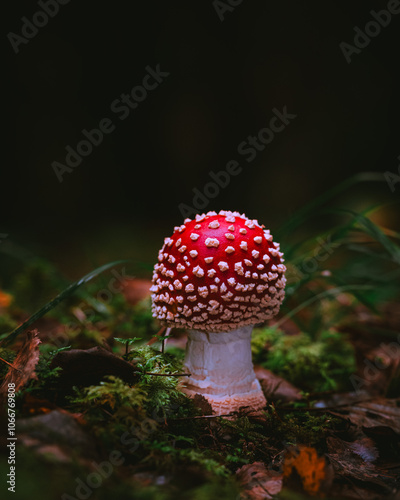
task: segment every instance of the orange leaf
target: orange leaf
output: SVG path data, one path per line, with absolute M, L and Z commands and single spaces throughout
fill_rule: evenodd
M 0 308 L 8 308 L 12 300 L 12 296 L 0 290 Z
M 287 479 L 294 474 L 300 477 L 304 491 L 311 495 L 315 495 L 320 492 L 321 485 L 327 478 L 327 464 L 324 457 L 319 457 L 315 448 L 303 446 L 299 446 L 299 447 L 291 449 L 286 453 L 283 469 L 283 476 Z

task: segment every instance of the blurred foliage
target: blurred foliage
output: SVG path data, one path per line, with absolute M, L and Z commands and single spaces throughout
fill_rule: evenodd
M 281 309 L 282 318 L 278 322 L 278 326 L 289 318 L 296 322 L 299 328 L 315 338 L 323 331 L 339 325 L 343 320 L 352 318 L 358 305 L 362 304 L 376 314 L 381 314 L 382 305 L 388 302 L 398 300 L 400 296 L 400 234 L 373 221 L 373 218 L 379 219 L 379 211 L 385 207 L 373 207 L 361 213 L 355 213 L 349 210 L 328 209 L 311 211 L 304 216 L 304 221 L 313 221 L 328 214 L 336 216 L 337 223 L 325 231 L 312 235 L 303 234 L 300 241 L 295 233 L 282 232 L 280 241 L 288 269 L 287 276 L 286 299 Z M 338 297 L 343 299 L 338 304 Z
M 4 334 L 11 331 L 12 330 L 17 327 L 17 321 L 13 319 L 9 313 L 3 313 L 0 317 L 0 335 Z
M 158 322 L 153 318 L 151 310 L 151 298 L 149 297 L 139 302 L 132 307 L 129 315 L 126 315 L 126 309 L 125 302 L 121 296 L 120 298 L 120 313 L 123 320 L 119 325 L 116 325 L 115 333 L 119 335 L 125 335 L 132 336 L 132 332 L 140 338 L 146 337 L 147 339 L 152 334 L 156 334 L 160 328 Z
M 12 292 L 15 298 L 15 302 L 21 309 L 30 314 L 36 311 L 46 302 L 59 293 L 59 290 L 66 286 L 66 280 L 61 278 L 59 273 L 52 264 L 44 259 L 39 258 L 35 258 L 24 265 L 13 281 Z

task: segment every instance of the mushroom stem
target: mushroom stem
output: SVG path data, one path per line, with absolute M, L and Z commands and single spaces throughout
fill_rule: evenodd
M 190 379 L 185 383 L 184 392 L 189 395 L 201 394 L 208 400 L 217 415 L 223 414 L 238 410 L 242 406 L 250 406 L 254 409 L 260 409 L 266 405 L 266 400 L 254 372 L 252 361 L 251 344 L 252 324 L 229 332 L 203 332 L 195 330 L 190 330 L 186 349 L 185 366 L 191 375 Z

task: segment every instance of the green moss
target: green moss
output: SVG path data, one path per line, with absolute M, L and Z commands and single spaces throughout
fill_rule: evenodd
M 127 358 L 133 361 L 137 369 L 141 370 L 142 376 L 138 385 L 148 396 L 147 410 L 164 416 L 173 413 L 175 417 L 181 417 L 195 414 L 192 400 L 182 393 L 178 386 L 181 381 L 181 377 L 165 376 L 166 375 L 175 373 L 180 374 L 185 372 L 182 362 L 170 353 L 162 353 L 147 345 L 132 350 L 129 354 Z M 148 375 L 147 373 L 158 374 L 156 375 Z
M 275 440 L 280 440 L 288 445 L 302 444 L 310 446 L 322 446 L 327 435 L 338 424 L 339 420 L 327 414 L 320 414 L 316 415 L 306 411 L 284 412 L 274 411 L 269 412 L 267 419 L 269 429 Z
M 113 411 L 117 411 L 122 407 L 127 406 L 131 408 L 141 407 L 146 399 L 145 393 L 136 387 L 131 387 L 117 377 L 111 376 L 107 376 L 105 381 L 102 381 L 98 386 L 91 386 L 83 389 L 81 396 L 76 397 L 74 402 L 78 402 L 90 408 L 97 407 L 107 407 Z
M 270 449 L 270 434 L 267 426 L 258 422 L 253 422 L 247 417 L 239 417 L 233 420 L 219 419 L 218 424 L 219 429 L 217 434 L 219 443 L 220 451 L 224 456 L 228 466 L 232 472 L 242 465 L 256 461 L 268 460 L 268 456 L 265 451 Z
M 85 417 L 95 434 L 106 440 L 109 445 L 121 447 L 120 438 L 126 432 L 133 429 L 135 435 L 140 433 L 141 439 L 151 434 L 151 439 L 159 439 L 157 431 L 160 424 L 165 424 L 168 417 L 180 418 L 199 414 L 193 402 L 178 389 L 179 379 L 168 374 L 182 372 L 182 364 L 169 354 L 163 354 L 146 345 L 135 349 L 126 356 L 137 370 L 139 380 L 136 385 L 132 387 L 115 377 L 109 377 L 99 385 L 93 386 L 77 391 L 77 395 L 71 402 L 71 411 L 85 411 Z M 143 451 L 135 458 L 140 458 Z M 153 374 L 167 375 L 158 376 Z
M 143 462 L 148 463 L 157 468 L 162 468 L 167 470 L 175 470 L 184 465 L 194 464 L 199 466 L 206 471 L 216 476 L 225 477 L 229 477 L 229 472 L 225 466 L 215 459 L 209 450 L 197 450 L 192 447 L 181 447 L 182 442 L 193 445 L 193 439 L 189 439 L 183 436 L 170 436 L 170 440 L 164 439 L 159 441 L 155 439 L 144 441 L 143 445 L 149 453 Z
M 255 362 L 267 368 L 291 382 L 298 387 L 308 391 L 316 392 L 332 390 L 339 390 L 350 388 L 349 377 L 356 370 L 355 355 L 353 347 L 342 334 L 332 331 L 323 332 L 315 342 L 305 333 L 289 336 L 278 330 L 265 328 L 254 330 L 252 342 L 252 349 Z
M 84 412 L 85 418 L 92 432 L 97 436 L 101 438 L 106 447 L 122 449 L 121 436 L 131 428 L 140 428 L 143 421 L 144 421 L 153 428 L 157 428 L 157 422 L 147 416 L 144 406 L 147 400 L 147 396 L 144 391 L 137 387 L 131 387 L 120 379 L 113 376 L 107 376 L 99 385 L 87 387 L 82 389 L 76 389 L 76 396 L 71 399 L 72 410 L 76 412 Z

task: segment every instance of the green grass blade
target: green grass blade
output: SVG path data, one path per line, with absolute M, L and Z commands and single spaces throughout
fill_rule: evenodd
M 288 221 L 275 231 L 277 242 L 281 239 L 284 234 L 290 234 L 299 226 L 312 215 L 322 206 L 328 201 L 355 185 L 362 182 L 386 182 L 383 175 L 377 172 L 364 172 L 351 177 L 324 193 L 298 211 L 295 216 L 290 217 Z
M 380 254 L 369 249 L 366 245 L 362 245 L 353 243 L 349 243 L 344 245 L 348 250 L 359 253 L 364 254 L 376 259 L 377 260 L 386 260 L 391 262 L 392 258 L 391 257 L 386 255 L 386 253 L 384 254 Z
M 363 215 L 347 209 L 337 209 L 336 211 L 339 213 L 346 213 L 353 216 L 355 221 L 358 222 L 361 227 L 364 231 L 366 233 L 382 245 L 382 246 L 388 253 L 391 256 L 392 260 L 398 264 L 400 264 L 400 247 L 393 242 L 389 237 L 385 235 L 383 231 L 375 224 L 369 219 Z
M 77 281 L 68 286 L 68 287 L 53 299 L 46 304 L 39 310 L 31 316 L 22 324 L 14 330 L 0 342 L 3 347 L 10 344 L 17 336 L 28 328 L 32 324 L 58 305 L 61 302 L 73 294 L 77 289 L 97 276 L 107 270 L 118 265 L 129 262 L 128 260 L 122 260 L 116 261 L 104 265 L 92 271 Z

